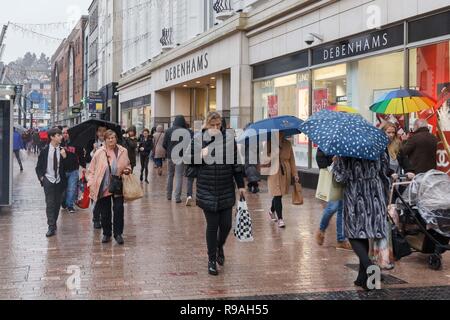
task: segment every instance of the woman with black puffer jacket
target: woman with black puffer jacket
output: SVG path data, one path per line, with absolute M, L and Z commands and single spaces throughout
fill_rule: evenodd
M 207 223 L 207 227 L 206 236 L 209 260 L 208 267 L 208 274 L 218 276 L 217 263 L 223 267 L 225 260 L 223 247 L 232 228 L 232 210 L 236 202 L 236 184 L 239 189 L 241 196 L 245 196 L 245 187 L 243 175 L 243 166 L 238 164 L 237 157 L 237 149 L 234 135 L 228 134 L 221 128 L 222 118 L 220 114 L 216 112 L 212 112 L 207 116 L 205 127 L 202 133 L 202 136 L 196 135 L 192 142 L 192 146 L 195 163 L 200 162 L 195 167 L 197 182 L 197 204 L 204 212 Z M 199 153 L 195 158 L 195 152 Z

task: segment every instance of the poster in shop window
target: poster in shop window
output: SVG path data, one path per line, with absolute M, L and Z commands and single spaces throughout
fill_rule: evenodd
M 327 108 L 329 104 L 328 99 L 328 91 L 327 87 L 322 89 L 316 89 L 314 90 L 313 99 L 313 114 Z
M 278 115 L 278 96 L 274 95 L 270 95 L 272 96 L 268 96 L 268 108 L 269 118 L 277 117 Z

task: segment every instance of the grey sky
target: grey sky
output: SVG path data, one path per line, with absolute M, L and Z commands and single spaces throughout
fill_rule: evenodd
M 32 29 L 36 32 L 45 34 L 57 38 L 65 38 L 70 32 L 69 23 L 73 23 L 75 17 L 79 18 L 82 14 L 87 14 L 88 8 L 93 0 L 0 0 L 0 25 L 6 24 L 9 21 L 21 24 L 31 24 L 52 23 L 67 22 L 63 25 L 41 26 L 25 26 Z M 6 47 L 1 61 L 8 63 L 23 55 L 28 51 L 34 52 L 37 54 L 44 52 L 50 57 L 59 45 L 61 41 L 47 40 L 46 38 L 34 35 L 29 32 L 20 31 L 11 26 L 8 30 L 5 43 Z

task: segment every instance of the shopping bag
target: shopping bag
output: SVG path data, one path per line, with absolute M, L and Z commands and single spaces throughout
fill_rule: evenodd
M 321 169 L 320 172 L 318 185 L 316 193 L 316 198 L 328 202 L 335 201 L 343 199 L 343 187 L 338 183 L 334 180 L 333 173 L 328 169 Z
M 90 206 L 90 192 L 85 176 L 83 175 L 79 182 L 78 189 L 78 193 L 79 197 L 77 202 L 76 205 L 81 209 L 88 209 Z
M 123 184 L 123 192 L 124 200 L 128 202 L 136 200 L 143 198 L 144 194 L 143 190 L 137 177 L 132 174 L 128 175 L 124 175 L 122 178 Z
M 250 242 L 254 241 L 252 229 L 252 221 L 248 209 L 247 203 L 244 197 L 239 202 L 237 207 L 236 222 L 236 226 L 234 232 L 235 237 L 241 242 Z
M 295 183 L 294 185 L 294 189 L 292 197 L 292 203 L 295 205 L 302 205 L 304 204 L 304 200 L 302 192 L 302 187 L 300 183 Z

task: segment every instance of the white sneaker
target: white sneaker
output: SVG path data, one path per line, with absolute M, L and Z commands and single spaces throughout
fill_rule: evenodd
M 186 205 L 187 207 L 191 207 L 193 202 L 193 198 L 190 196 L 189 196 L 186 201 Z
M 281 228 L 285 228 L 286 226 L 283 220 L 282 219 L 278 221 L 278 227 Z

